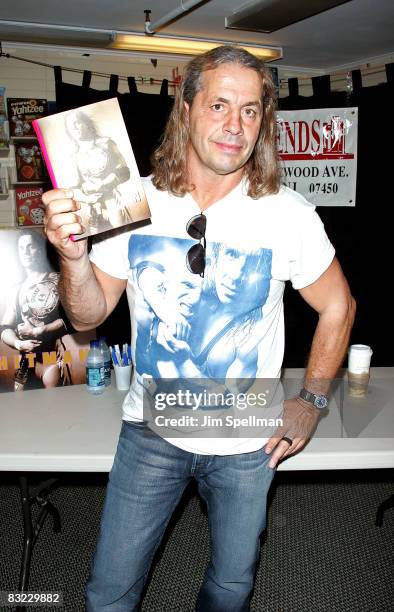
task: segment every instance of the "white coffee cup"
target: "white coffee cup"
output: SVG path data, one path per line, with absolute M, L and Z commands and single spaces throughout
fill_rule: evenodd
M 116 386 L 118 390 L 129 390 L 130 386 L 131 377 L 132 365 L 123 366 L 115 365 L 114 363 L 114 367 Z
M 371 357 L 373 353 L 371 347 L 366 345 L 360 344 L 354 344 L 349 347 L 348 358 L 348 370 L 353 373 L 358 374 L 367 373 L 369 372 Z
M 373 351 L 368 345 L 354 344 L 349 347 L 348 358 L 348 376 L 349 394 L 356 397 L 363 396 L 367 394 L 370 375 L 370 362 Z

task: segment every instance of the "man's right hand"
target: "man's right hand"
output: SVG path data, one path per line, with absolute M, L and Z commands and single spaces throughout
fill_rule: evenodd
M 71 236 L 83 233 L 85 230 L 81 223 L 81 218 L 78 212 L 81 207 L 79 203 L 73 199 L 73 194 L 72 190 L 54 189 L 43 194 L 42 199 L 46 209 L 45 212 L 44 222 L 45 232 L 49 240 L 64 258 L 71 260 L 79 260 L 87 251 L 87 239 L 82 239 L 75 242 Z

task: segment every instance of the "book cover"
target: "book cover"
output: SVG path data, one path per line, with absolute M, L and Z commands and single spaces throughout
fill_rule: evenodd
M 32 125 L 32 121 L 41 117 L 44 117 L 47 113 L 47 99 L 19 98 L 7 98 L 7 106 L 9 126 L 9 134 L 11 138 L 35 138 L 35 133 Z
M 75 199 L 81 204 L 80 214 L 85 233 L 74 236 L 77 240 L 122 226 L 149 219 L 150 212 L 127 131 L 117 99 L 114 98 L 75 109 L 59 113 L 34 121 L 33 124 L 53 186 L 73 190 Z
M 42 157 L 39 145 L 35 142 L 25 142 L 21 143 L 15 143 L 15 157 L 17 182 L 44 181 L 48 180 L 48 177 Z
M 15 188 L 15 196 L 16 218 L 18 226 L 34 226 L 43 225 L 44 217 L 45 207 L 42 201 L 43 188 L 36 185 L 27 185 L 25 186 L 19 186 Z

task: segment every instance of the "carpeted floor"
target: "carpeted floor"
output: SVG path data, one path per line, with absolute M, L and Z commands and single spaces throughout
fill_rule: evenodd
M 393 470 L 363 471 L 276 473 L 269 497 L 268 526 L 265 534 L 250 612 L 391 612 L 394 608 L 393 570 L 394 532 L 394 509 L 387 510 L 382 528 L 375 526 L 376 510 L 380 502 L 393 493 Z M 97 534 L 105 490 L 106 475 L 64 475 L 50 497 L 61 512 L 62 532 L 54 535 L 50 517 L 46 522 L 35 548 L 31 572 L 30 591 L 62 591 L 64 599 L 63 611 L 76 612 L 84 611 L 84 587 Z M 141 607 L 142 612 L 193 612 L 198 590 L 209 558 L 209 537 L 205 509 L 191 486 L 186 493 L 170 525 L 156 559 Z M 19 490 L 14 474 L 0 474 L 0 590 L 17 589 L 22 542 Z

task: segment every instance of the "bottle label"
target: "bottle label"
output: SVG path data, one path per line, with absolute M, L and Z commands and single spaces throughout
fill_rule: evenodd
M 86 367 L 86 382 L 88 386 L 93 387 L 100 387 L 104 385 L 104 366 L 100 367 Z
M 107 385 L 110 384 L 111 380 L 111 361 L 108 361 L 104 362 L 104 373 L 105 381 Z

